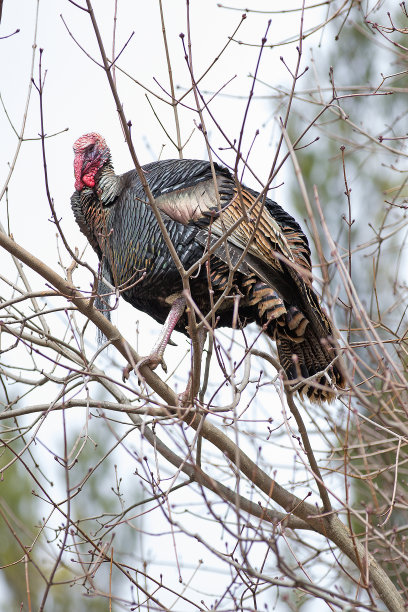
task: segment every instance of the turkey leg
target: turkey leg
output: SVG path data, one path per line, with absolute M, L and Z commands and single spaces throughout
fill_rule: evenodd
M 152 370 L 158 365 L 161 364 L 164 371 L 167 372 L 167 367 L 163 358 L 164 352 L 173 331 L 184 311 L 186 306 L 186 301 L 184 297 L 178 297 L 173 303 L 170 311 L 162 328 L 162 330 L 149 356 L 141 360 L 137 365 L 138 369 L 142 365 L 148 364 Z
M 186 306 L 186 301 L 184 297 L 178 297 L 173 303 L 170 311 L 163 326 L 160 334 L 150 354 L 139 361 L 134 368 L 131 363 L 127 365 L 123 372 L 123 379 L 127 380 L 133 368 L 138 376 L 141 366 L 147 365 L 153 370 L 160 364 L 165 372 L 167 372 L 167 367 L 163 358 L 164 352 L 169 341 L 173 331 L 184 311 Z

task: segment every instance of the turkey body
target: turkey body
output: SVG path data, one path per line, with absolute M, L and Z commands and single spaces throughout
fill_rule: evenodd
M 160 323 L 164 323 L 171 306 L 171 296 L 180 293 L 183 288 L 181 277 L 158 225 L 154 214 L 147 202 L 143 187 L 136 171 L 130 171 L 120 177 L 119 195 L 108 205 L 103 207 L 95 197 L 92 189 L 74 193 L 71 204 L 77 219 L 85 218 L 85 228 L 94 228 L 93 234 L 96 238 L 96 250 L 102 263 L 103 274 L 115 287 L 124 287 L 129 283 L 134 286 L 120 294 L 136 308 L 148 314 Z M 189 198 L 189 188 L 198 187 L 198 197 L 204 194 L 207 182 L 213 182 L 209 162 L 176 159 L 148 164 L 143 168 L 152 193 L 157 201 L 176 192 L 182 186 L 179 199 Z M 205 222 L 183 224 L 162 213 L 164 224 L 184 268 L 188 269 L 200 259 L 204 253 L 206 247 L 198 242 L 197 235 L 203 233 L 200 225 L 205 227 Z M 204 264 L 190 281 L 192 297 L 204 315 L 210 310 L 207 269 Z M 229 266 L 214 255 L 210 260 L 210 275 L 216 300 L 228 280 Z M 219 326 L 232 326 L 232 307 L 225 302 L 217 313 Z M 257 308 L 246 305 L 245 300 L 240 306 L 241 318 L 245 311 L 247 322 L 256 320 Z M 185 313 L 178 322 L 176 329 L 185 333 L 187 318 Z M 246 278 L 238 271 L 233 278 L 235 286 L 240 287 Z M 231 193 L 225 196 L 230 200 L 234 194 L 231 180 Z M 284 210 L 280 209 L 281 214 L 285 216 Z M 216 167 L 219 172 L 226 171 Z M 273 204 L 267 200 L 268 207 Z M 200 182 L 203 186 L 200 194 Z
M 297 222 L 276 203 L 243 186 L 237 186 L 229 171 L 215 164 L 216 185 L 210 163 L 202 160 L 176 160 L 153 162 L 142 167 L 171 241 L 185 270 L 196 264 L 211 247 L 214 251 L 190 277 L 191 297 L 203 315 L 207 315 L 220 297 L 224 296 L 210 322 L 219 326 L 245 325 L 255 320 L 277 344 L 280 361 L 290 379 L 307 378 L 326 368 L 330 382 L 341 386 L 344 380 L 336 365 L 328 366 L 336 355 L 331 324 L 321 307 L 310 281 L 310 252 L 307 240 Z M 119 176 L 114 173 L 109 150 L 100 135 L 90 134 L 78 140 L 74 147 L 75 157 L 76 188 L 71 203 L 76 220 L 100 259 L 103 275 L 132 306 L 148 314 L 160 323 L 164 323 L 174 301 L 183 291 L 182 279 L 163 236 L 136 170 Z M 331 400 L 334 390 L 327 386 L 327 378 L 321 377 L 316 383 L 303 388 L 313 401 Z M 186 334 L 187 316 L 185 311 L 177 322 L 175 329 Z

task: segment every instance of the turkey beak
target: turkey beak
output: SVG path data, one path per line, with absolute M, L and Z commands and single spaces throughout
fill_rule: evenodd
M 86 151 L 84 152 L 82 160 L 82 176 L 88 173 L 90 169 L 94 166 L 96 161 L 98 158 L 98 152 L 94 150 L 96 149 L 94 148 L 90 149 L 92 150 Z

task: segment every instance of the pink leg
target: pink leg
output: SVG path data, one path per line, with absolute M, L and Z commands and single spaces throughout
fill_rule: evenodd
M 173 303 L 170 311 L 162 328 L 162 330 L 151 352 L 148 356 L 143 358 L 136 364 L 135 371 L 137 375 L 139 370 L 144 365 L 148 365 L 151 369 L 155 369 L 160 363 L 164 371 L 167 372 L 167 367 L 164 361 L 163 356 L 166 347 L 173 331 L 184 311 L 186 306 L 186 302 L 184 297 L 178 297 Z M 128 364 L 123 373 L 123 379 L 127 380 L 133 368 L 131 364 Z
M 146 363 L 148 363 L 151 368 L 161 364 L 165 372 L 168 370 L 164 362 L 163 357 L 164 352 L 173 331 L 184 311 L 186 306 L 186 302 L 184 297 L 178 297 L 173 303 L 170 311 L 162 328 L 162 330 L 149 356 L 142 360 Z M 140 367 L 141 363 L 139 361 L 138 366 Z

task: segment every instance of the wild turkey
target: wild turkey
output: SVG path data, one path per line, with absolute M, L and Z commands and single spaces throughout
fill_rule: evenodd
M 228 169 L 214 163 L 216 179 L 215 186 L 210 163 L 206 161 L 171 159 L 148 164 L 142 167 L 168 233 L 183 266 L 187 270 L 210 248 L 216 249 L 190 278 L 191 297 L 204 317 L 211 310 L 210 287 L 213 305 L 227 287 L 229 296 L 222 300 L 216 312 L 216 323 L 218 327 L 236 325 L 235 302 L 239 300 L 239 326 L 256 321 L 276 343 L 280 362 L 290 381 L 308 378 L 325 369 L 325 373 L 304 385 L 302 390 L 315 402 L 331 400 L 334 396 L 333 386 L 344 387 L 344 379 L 336 361 L 332 363 L 337 354 L 331 323 L 321 307 L 311 284 L 311 265 L 308 241 L 297 222 L 275 202 L 242 185 L 238 188 Z M 113 170 L 110 151 L 102 137 L 94 132 L 80 137 L 74 144 L 75 191 L 70 201 L 77 223 L 98 255 L 103 275 L 113 286 L 119 288 L 124 299 L 165 326 L 149 361 L 154 366 L 160 362 L 173 328 L 186 334 L 187 318 L 181 277 L 172 258 L 136 171 L 131 171 L 119 176 Z M 235 266 L 231 283 L 228 287 L 231 266 Z

